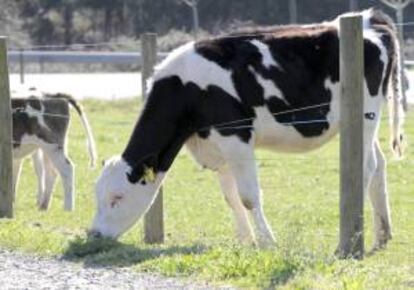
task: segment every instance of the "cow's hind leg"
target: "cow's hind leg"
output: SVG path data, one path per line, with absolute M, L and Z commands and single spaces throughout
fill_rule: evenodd
M 376 249 L 383 248 L 392 237 L 390 212 L 387 188 L 386 173 L 386 161 L 384 156 L 377 141 L 376 140 L 375 145 L 376 168 L 373 175 L 369 190 L 369 196 L 371 201 L 373 212 L 373 216 L 375 235 L 374 250 Z
M 56 181 L 57 173 L 48 155 L 44 154 L 43 157 L 43 161 L 45 172 L 45 187 L 43 195 L 41 201 L 40 199 L 39 208 L 42 210 L 47 210 L 49 207 L 55 182 Z
M 228 167 L 224 165 L 218 172 L 221 187 L 226 201 L 231 208 L 234 215 L 237 235 L 241 243 L 246 245 L 250 245 L 254 244 L 254 238 L 251 227 L 248 217 L 247 212 L 242 203 L 238 194 L 237 189 L 237 185 L 232 173 Z
M 20 173 L 21 173 L 22 161 L 21 159 L 14 159 L 13 162 L 13 200 L 17 199 L 16 198 L 18 184 Z
M 364 193 L 369 195 L 373 210 L 373 214 L 375 237 L 374 249 L 382 248 L 386 245 L 387 241 L 391 239 L 391 222 L 386 180 L 386 160 L 380 148 L 378 138 L 378 132 L 380 117 L 382 95 L 375 97 L 366 97 L 364 105 L 365 113 L 370 113 L 375 118 L 367 118 L 367 114 L 365 114 L 364 125 L 364 137 L 365 151 L 364 151 L 366 158 L 364 174 Z
M 61 177 L 64 189 L 64 209 L 68 211 L 74 210 L 74 204 L 75 200 L 74 191 L 74 183 L 73 185 L 74 171 L 73 166 L 71 161 L 66 155 L 64 150 L 62 146 L 55 145 L 48 147 L 44 148 L 44 151 L 48 156 L 59 173 Z

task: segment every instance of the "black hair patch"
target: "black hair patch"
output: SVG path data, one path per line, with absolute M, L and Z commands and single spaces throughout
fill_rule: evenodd
M 369 113 L 365 113 L 364 116 L 366 119 L 370 120 L 374 120 L 376 116 L 377 115 L 373 112 L 367 112 Z

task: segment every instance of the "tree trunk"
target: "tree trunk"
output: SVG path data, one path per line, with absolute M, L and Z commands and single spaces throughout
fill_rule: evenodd
M 289 18 L 290 24 L 298 23 L 297 10 L 297 1 L 295 0 L 289 0 Z
M 354 11 L 358 10 L 358 4 L 357 0 L 349 0 L 349 9 L 350 11 Z
M 104 40 L 107 41 L 111 38 L 112 34 L 112 28 L 111 30 L 112 22 L 112 11 L 111 7 L 107 6 L 106 8 L 105 6 L 104 23 Z
M 68 3 L 64 5 L 64 41 L 65 45 L 70 45 L 72 42 L 73 22 L 73 8 L 72 4 Z

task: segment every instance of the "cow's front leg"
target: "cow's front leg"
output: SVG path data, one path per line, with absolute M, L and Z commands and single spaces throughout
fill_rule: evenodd
M 240 199 L 237 189 L 237 185 L 232 173 L 228 167 L 226 165 L 218 171 L 220 183 L 225 199 L 227 203 L 231 208 L 233 212 L 235 220 L 236 228 L 237 235 L 241 243 L 247 245 L 252 245 L 255 243 L 254 238 L 251 227 L 248 217 L 247 212 Z
M 226 157 L 225 157 L 235 178 L 240 199 L 243 205 L 250 213 L 254 222 L 258 243 L 261 248 L 267 248 L 272 246 L 276 243 L 270 227 L 265 217 L 262 205 L 262 197 L 257 175 L 255 158 L 253 145 L 244 143 L 233 137 L 233 138 L 223 140 L 221 147 Z

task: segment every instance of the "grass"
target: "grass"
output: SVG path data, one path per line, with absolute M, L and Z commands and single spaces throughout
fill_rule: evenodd
M 84 132 L 77 117 L 73 114 L 69 143 L 69 154 L 76 165 L 77 204 L 74 212 L 64 212 L 61 183 L 57 184 L 50 210 L 46 213 L 37 211 L 35 202 L 36 182 L 30 161 L 25 163 L 16 201 L 14 220 L 0 220 L 0 247 L 50 256 L 60 256 L 92 266 L 132 267 L 138 271 L 156 272 L 169 276 L 178 276 L 220 284 L 230 284 L 247 288 L 318 289 L 403 289 L 414 287 L 414 220 L 413 216 L 414 208 L 414 152 L 408 147 L 406 158 L 399 162 L 393 160 L 388 149 L 387 126 L 382 125 L 381 140 L 389 158 L 388 175 L 394 230 L 394 238 L 387 249 L 367 258 L 362 262 L 336 260 L 333 255 L 338 238 L 338 139 L 319 150 L 305 155 L 288 155 L 257 151 L 261 182 L 264 192 L 264 204 L 266 215 L 277 237 L 278 245 L 275 249 L 264 251 L 238 245 L 233 233 L 232 216 L 221 195 L 214 173 L 199 168 L 184 149 L 179 155 L 165 185 L 165 221 L 166 241 L 164 245 L 150 246 L 143 244 L 142 221 L 117 242 L 104 240 L 99 242 L 86 241 L 84 231 L 90 225 L 94 211 L 94 183 L 100 170 L 89 170 L 87 157 Z M 101 160 L 122 152 L 139 112 L 139 106 L 135 100 L 113 102 L 85 101 L 84 104 L 94 131 Z M 366 202 L 366 247 L 372 243 L 371 207 Z M 408 115 L 406 129 L 409 141 L 414 137 L 414 115 Z

